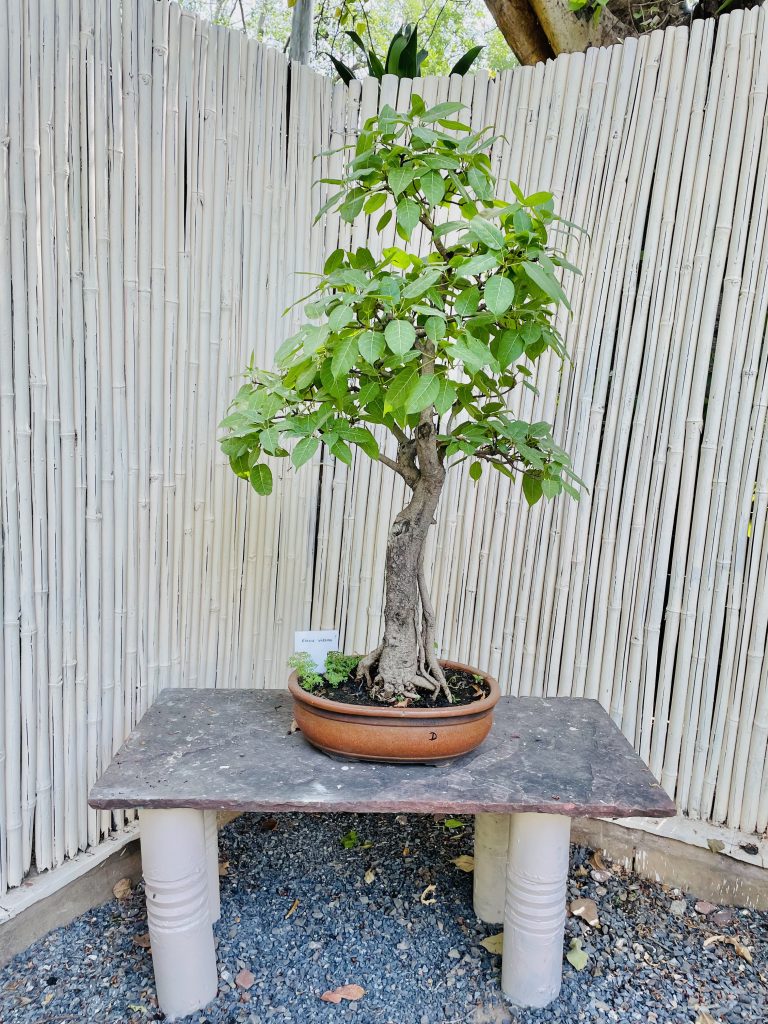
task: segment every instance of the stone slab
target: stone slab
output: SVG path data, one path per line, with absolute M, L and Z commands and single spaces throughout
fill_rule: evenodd
M 89 805 L 100 809 L 183 807 L 271 812 L 292 811 L 502 813 L 531 812 L 600 817 L 669 816 L 675 813 L 674 804 L 597 701 L 571 698 L 506 697 L 499 701 L 490 735 L 476 751 L 447 765 L 388 765 L 334 760 L 309 745 L 298 731 L 291 734 L 292 702 L 286 690 L 165 689 L 161 693 L 91 791 Z

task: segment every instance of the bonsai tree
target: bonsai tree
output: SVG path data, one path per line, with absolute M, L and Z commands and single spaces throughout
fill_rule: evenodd
M 554 442 L 549 423 L 525 423 L 508 410 L 509 397 L 520 387 L 532 388 L 532 365 L 549 348 L 562 359 L 566 354 L 554 321 L 558 303 L 568 306 L 555 272 L 570 264 L 548 244 L 547 230 L 555 218 L 551 194 L 524 195 L 513 185 L 514 202 L 496 199 L 488 151 L 494 139 L 489 128 L 477 133 L 454 118 L 463 105 L 449 101 L 427 109 L 420 96 L 413 96 L 409 113 L 400 113 L 387 106 L 365 123 L 341 179 L 323 179 L 336 189 L 317 216 L 336 209 L 345 222 L 375 215 L 378 233 L 394 218 L 398 242 L 375 257 L 368 248 L 332 252 L 304 310 L 309 321 L 278 347 L 273 371 L 250 366 L 222 426 L 228 431 L 221 443 L 235 473 L 263 496 L 272 491 L 272 473 L 266 457 L 287 457 L 298 470 L 323 444 L 333 456 L 349 464 L 354 446 L 404 479 L 411 497 L 391 526 L 387 543 L 384 630 L 380 645 L 360 660 L 356 673 L 379 702 L 451 695 L 435 651 L 435 616 L 425 577 L 424 547 L 448 472 L 465 464 L 475 481 L 486 468 L 520 480 L 528 504 L 566 492 L 578 496 L 567 455 Z M 371 430 L 384 427 L 392 442 L 383 446 Z

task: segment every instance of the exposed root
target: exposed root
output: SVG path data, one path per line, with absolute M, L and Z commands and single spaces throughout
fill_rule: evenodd
M 373 690 L 374 682 L 371 676 L 371 669 L 378 661 L 382 652 L 382 645 L 379 645 L 376 649 L 362 658 L 358 664 L 355 674 L 355 678 L 359 681 L 364 681 L 369 690 Z
M 421 649 L 423 649 L 428 675 L 435 683 L 433 701 L 442 692 L 449 703 L 453 703 L 453 698 L 441 667 L 435 653 L 435 614 L 426 582 L 422 558 L 418 572 L 418 585 L 422 608 L 423 627 L 421 632 L 420 641 Z

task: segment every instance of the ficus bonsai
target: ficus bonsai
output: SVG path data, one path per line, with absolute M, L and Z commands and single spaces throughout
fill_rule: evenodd
M 463 105 L 449 101 L 428 109 L 416 94 L 406 114 L 387 106 L 365 123 L 341 179 L 322 179 L 336 189 L 317 216 L 336 209 L 344 221 L 375 216 L 378 233 L 394 218 L 399 244 L 385 247 L 378 257 L 366 248 L 333 251 L 304 309 L 309 321 L 279 346 L 271 372 L 251 365 L 222 425 L 227 431 L 221 443 L 235 473 L 263 496 L 272 491 L 272 473 L 266 457 L 288 457 L 296 468 L 311 460 L 321 443 L 337 458 L 350 463 L 354 445 L 404 479 L 411 497 L 390 528 L 386 556 L 384 630 L 380 645 L 360 660 L 356 672 L 375 700 L 452 697 L 435 651 L 435 616 L 425 577 L 424 550 L 448 471 L 467 463 L 470 476 L 477 481 L 486 466 L 520 482 L 528 504 L 566 492 L 577 498 L 579 485 L 566 454 L 554 442 L 549 423 L 521 421 L 509 409 L 510 396 L 520 387 L 532 388 L 532 365 L 549 348 L 562 360 L 567 355 L 554 321 L 558 304 L 569 305 L 554 272 L 561 266 L 575 270 L 548 241 L 548 229 L 556 218 L 550 193 L 525 196 L 512 184 L 513 202 L 496 199 L 488 151 L 494 140 L 491 127 L 476 133 L 455 118 Z M 383 426 L 392 438 L 384 447 L 371 430 Z

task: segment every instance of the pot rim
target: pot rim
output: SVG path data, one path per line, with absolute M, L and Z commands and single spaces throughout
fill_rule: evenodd
M 288 689 L 294 698 L 304 704 L 318 709 L 369 718 L 399 719 L 404 718 L 426 719 L 463 717 L 486 713 L 494 707 L 500 698 L 500 692 L 497 680 L 485 672 L 459 662 L 440 659 L 440 664 L 446 668 L 481 676 L 491 689 L 487 696 L 473 703 L 446 707 L 400 708 L 384 705 L 380 707 L 347 703 L 317 696 L 305 690 L 299 685 L 297 672 L 292 672 L 288 681 Z

